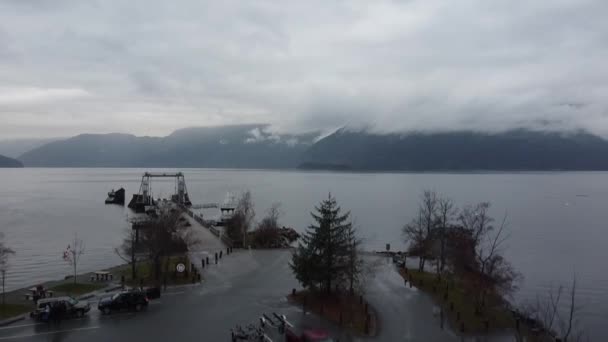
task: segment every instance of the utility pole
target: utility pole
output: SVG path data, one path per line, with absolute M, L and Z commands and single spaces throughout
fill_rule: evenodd
M 2 278 L 2 305 L 4 308 L 5 300 L 5 276 L 6 270 L 4 269 L 1 270 Z
M 132 275 L 132 279 L 135 280 L 137 275 L 136 274 L 135 255 L 135 242 L 133 236 L 131 236 L 131 259 Z

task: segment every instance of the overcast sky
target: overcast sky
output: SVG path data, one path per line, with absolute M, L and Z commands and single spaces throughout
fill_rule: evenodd
M 1 0 L 0 5 L 0 138 L 66 136 L 81 133 L 127 132 L 142 135 L 164 135 L 179 127 L 241 123 L 270 123 L 276 131 L 326 130 L 344 125 L 372 127 L 378 131 L 467 129 L 500 130 L 519 126 L 556 129 L 584 128 L 608 137 L 608 0 L 516 0 L 326 1 L 259 1 L 73 0 Z

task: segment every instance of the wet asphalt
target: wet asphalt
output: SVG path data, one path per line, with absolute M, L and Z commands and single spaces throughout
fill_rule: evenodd
M 299 286 L 289 269 L 290 251 L 252 251 L 242 250 L 223 257 L 217 265 L 207 266 L 203 272 L 205 281 L 201 284 L 170 288 L 157 300 L 152 301 L 148 309 L 144 312 L 103 315 L 96 309 L 96 299 L 91 299 L 92 310 L 85 318 L 62 321 L 60 325 L 34 322 L 28 319 L 0 328 L 0 341 L 88 341 L 230 341 L 230 330 L 237 325 L 255 324 L 262 313 L 270 314 L 274 312 L 286 315 L 291 322 L 306 327 L 322 327 L 329 330 L 342 341 L 461 341 L 458 336 L 447 330 L 440 329 L 438 319 L 433 315 L 431 298 L 406 286 L 389 259 L 381 257 L 367 257 L 368 269 L 365 283 L 367 300 L 376 308 L 381 322 L 377 336 L 373 338 L 354 338 L 337 327 L 310 313 L 304 314 L 301 309 L 287 302 L 286 295 Z M 279 337 L 274 341 L 283 341 Z

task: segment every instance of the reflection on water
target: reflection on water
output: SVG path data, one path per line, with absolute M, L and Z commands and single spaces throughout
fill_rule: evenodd
M 387 173 L 371 174 L 316 172 L 214 170 L 184 169 L 191 200 L 195 203 L 222 202 L 227 191 L 237 193 L 245 189 L 252 190 L 258 218 L 275 202 L 280 201 L 284 212 L 283 223 L 302 231 L 310 222 L 309 213 L 315 204 L 332 192 L 344 208 L 351 210 L 358 229 L 368 249 L 382 249 L 389 242 L 394 250 L 403 248 L 400 229 L 415 212 L 419 195 L 423 189 L 429 188 L 451 197 L 460 205 L 482 201 L 492 201 L 492 213 L 496 218 L 508 213 L 510 237 L 504 252 L 526 279 L 516 299 L 530 298 L 560 284 L 568 284 L 576 271 L 586 327 L 597 337 L 601 336 L 601 324 L 608 320 L 608 275 L 603 270 L 603 262 L 608 259 L 608 234 L 603 224 L 608 201 L 608 172 L 566 173 L 393 174 Z M 39 281 L 60 278 L 71 273 L 69 267 L 60 257 L 75 232 L 86 242 L 86 253 L 81 260 L 80 271 L 91 271 L 121 263 L 113 251 L 122 241 L 122 233 L 127 227 L 128 209 L 103 203 L 107 192 L 113 188 L 125 187 L 127 201 L 138 188 L 143 169 L 0 169 L 0 228 L 5 234 L 7 242 L 18 253 L 12 258 L 7 280 L 7 289 L 34 284 Z M 175 190 L 173 180 L 155 180 L 153 186 L 155 196 L 167 197 Z

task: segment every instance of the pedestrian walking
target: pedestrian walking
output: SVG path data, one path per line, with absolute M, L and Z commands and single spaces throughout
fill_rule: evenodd
M 65 302 L 61 301 L 58 306 L 57 322 L 59 326 L 60 325 L 62 320 L 64 319 L 67 313 L 67 309 L 66 304 Z
M 59 310 L 58 305 L 59 307 L 58 302 L 54 302 L 50 307 L 49 316 L 49 320 L 56 324 L 58 323 L 58 314 Z
M 42 315 L 42 320 L 48 323 L 50 322 L 51 306 L 48 304 L 47 304 L 44 309 L 44 311 Z

